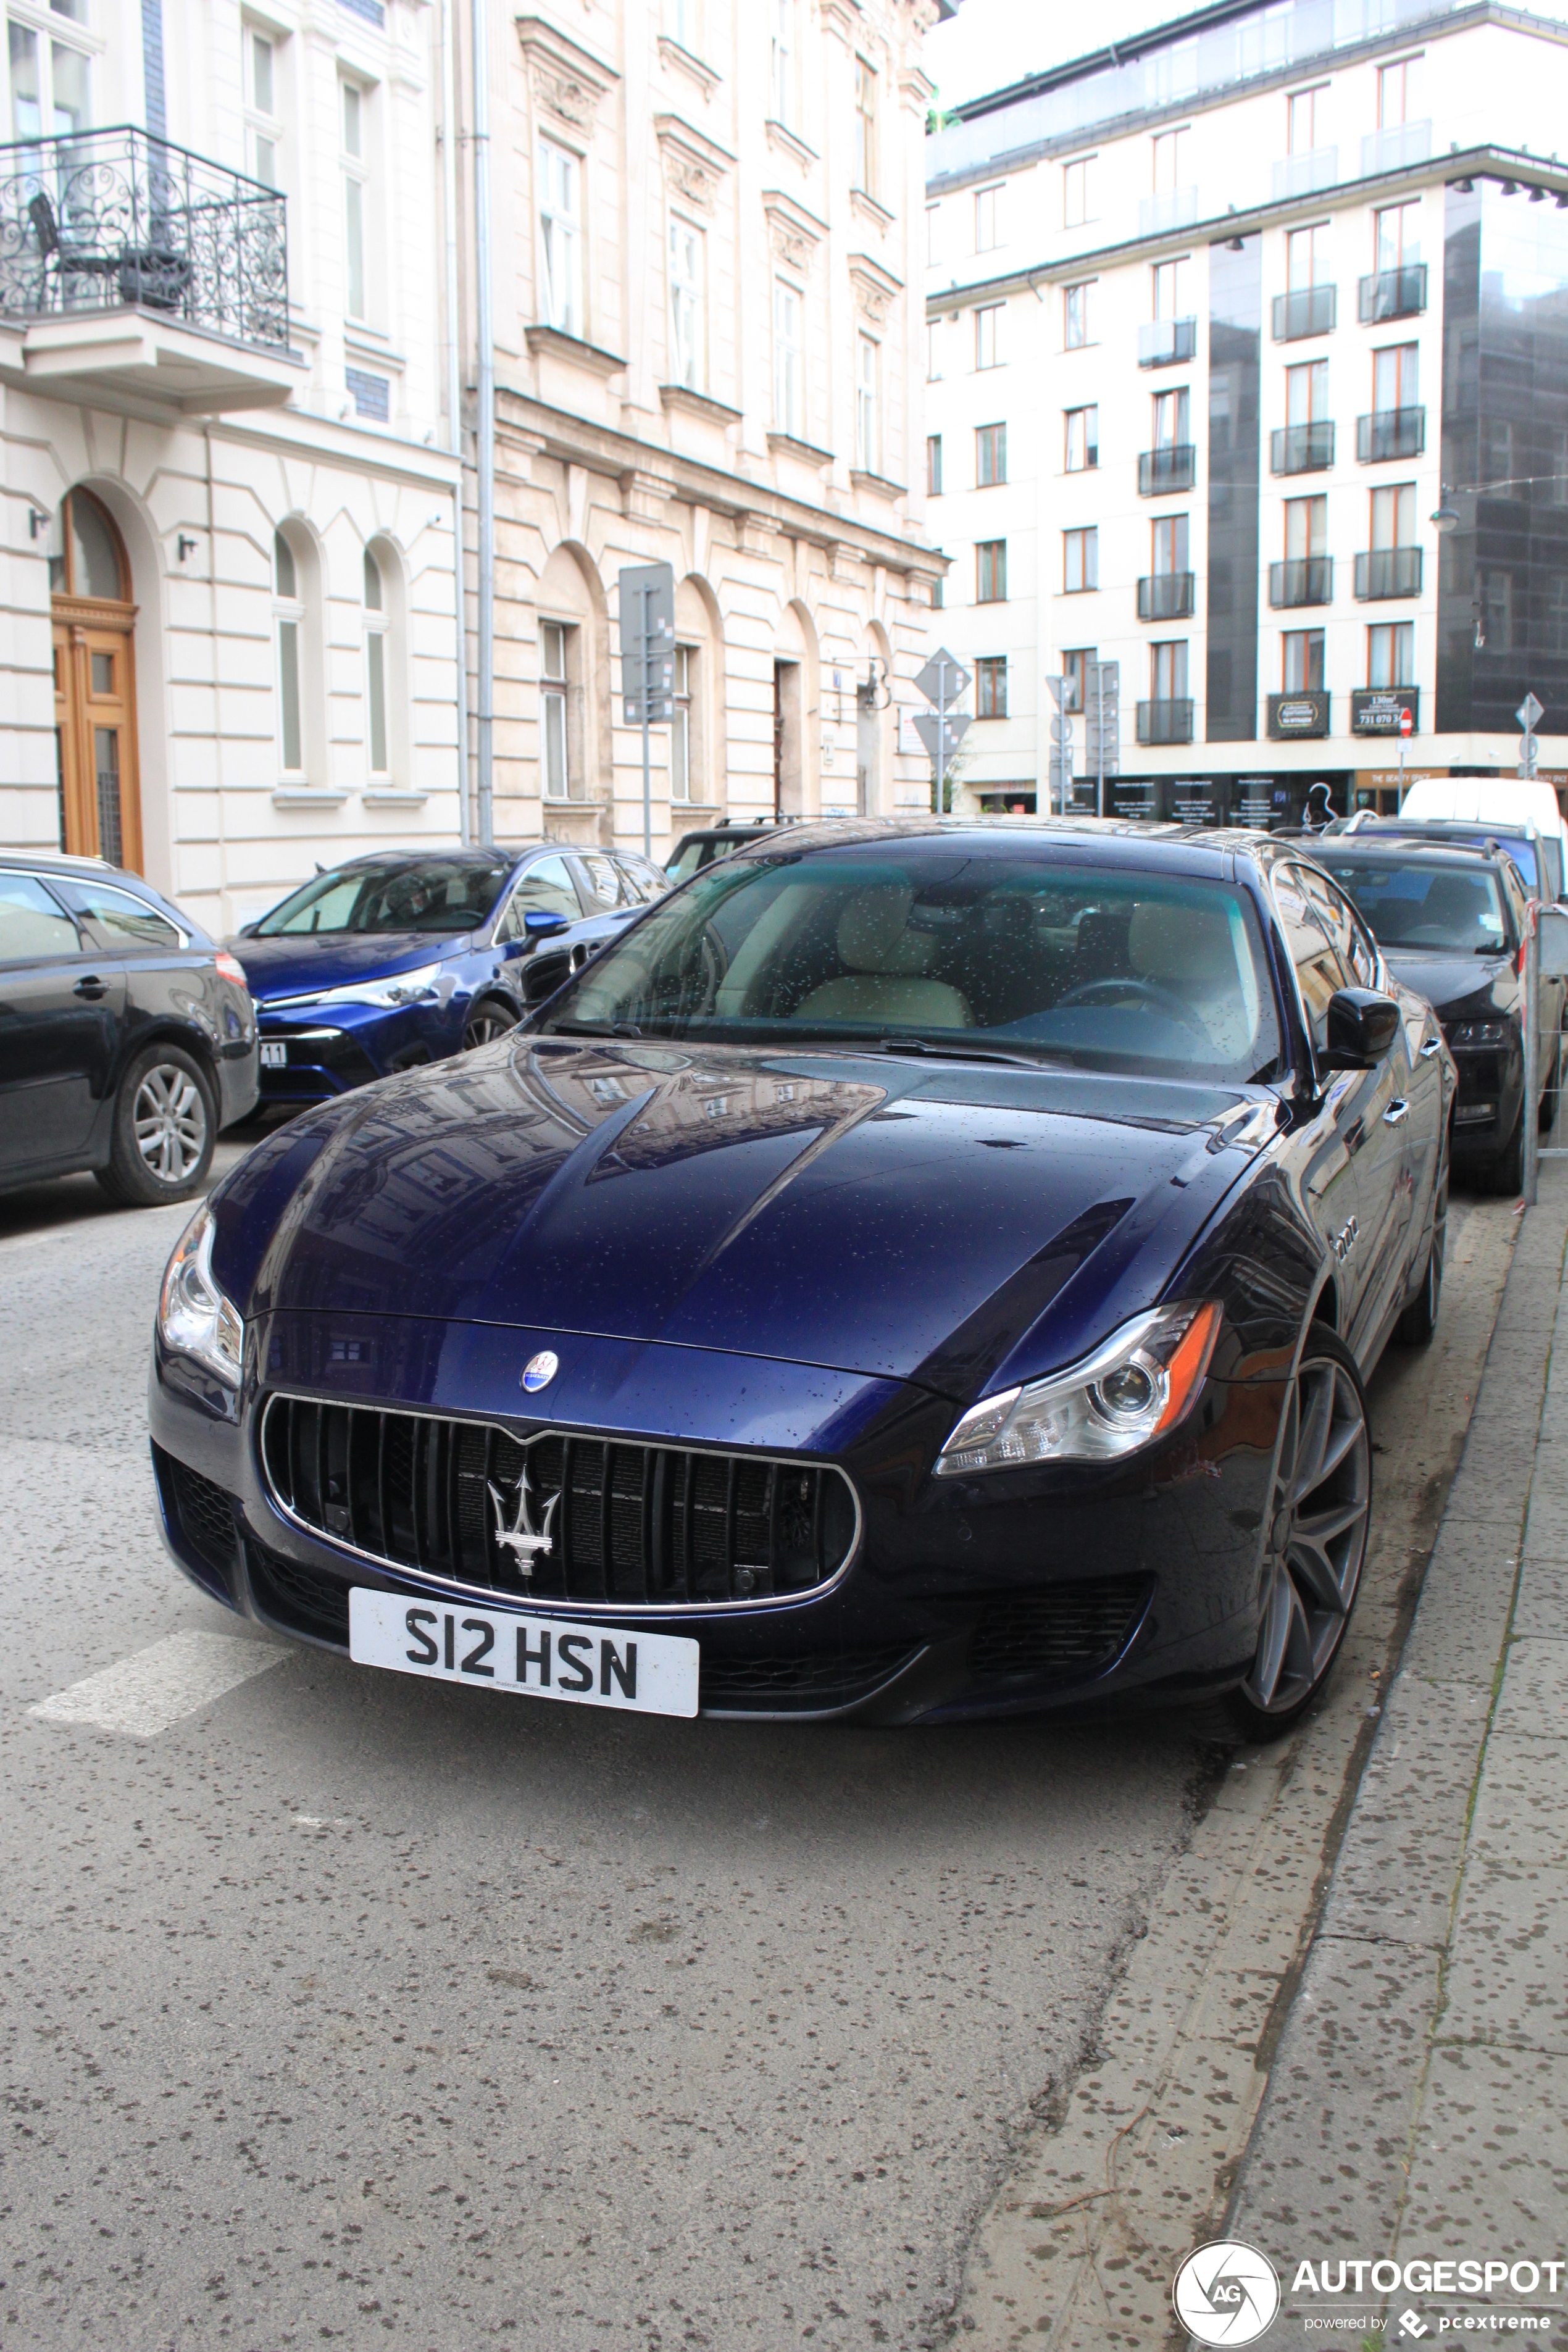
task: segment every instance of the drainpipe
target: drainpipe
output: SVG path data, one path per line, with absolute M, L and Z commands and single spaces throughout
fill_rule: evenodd
M 455 60 L 456 33 L 453 0 L 442 0 L 443 197 L 446 219 L 446 276 L 445 297 L 450 446 L 460 460 L 454 493 L 454 560 L 456 629 L 457 740 L 459 840 L 466 845 L 470 839 L 464 522 L 458 285 L 458 243 L 457 212 L 457 153 L 458 140 Z
M 473 0 L 474 157 L 478 356 L 478 680 L 477 684 L 479 827 L 480 841 L 488 847 L 494 840 L 493 792 L 494 523 L 494 452 L 495 390 L 491 274 L 488 27 L 485 0 Z

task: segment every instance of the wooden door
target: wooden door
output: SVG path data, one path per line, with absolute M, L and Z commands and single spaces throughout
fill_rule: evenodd
M 111 863 L 140 872 L 142 860 L 134 701 L 132 614 L 118 614 L 100 607 L 91 614 L 65 618 L 59 610 L 68 600 L 56 597 L 54 627 L 57 721 L 65 849 L 71 855 L 101 856 Z

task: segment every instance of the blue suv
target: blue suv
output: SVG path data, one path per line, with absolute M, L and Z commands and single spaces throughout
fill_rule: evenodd
M 305 1103 L 331 1097 L 361 1084 L 483 1044 L 511 1026 L 669 885 L 656 866 L 626 851 L 540 844 L 519 847 L 376 852 L 322 873 L 238 934 L 259 1027 L 262 1102 Z

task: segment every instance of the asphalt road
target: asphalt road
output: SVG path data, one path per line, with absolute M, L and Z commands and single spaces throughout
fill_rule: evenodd
M 1208 1790 L 1215 1761 L 1179 1718 L 924 1733 L 774 1728 L 637 1718 L 434 1686 L 269 1644 L 183 1582 L 155 1534 L 142 1404 L 151 1307 L 181 1213 L 97 1213 L 63 1186 L 57 1205 L 0 1201 L 0 1593 L 3 1597 L 0 2065 L 10 2130 L 0 2209 L 0 2336 L 7 2347 L 404 2343 L 442 2351 L 491 2339 L 563 2352 L 629 2347 L 918 2346 L 942 2337 L 971 2234 L 1029 2120 L 1058 2099 L 1093 2040 L 1110 1981 Z M 1373 1390 L 1378 1440 L 1400 1461 L 1380 1549 L 1397 1581 L 1457 1454 L 1459 1390 L 1394 1357 Z M 1512 1227 L 1508 1202 L 1455 1203 L 1450 1293 L 1483 1339 Z M 86 1703 L 72 1686 L 118 1668 Z

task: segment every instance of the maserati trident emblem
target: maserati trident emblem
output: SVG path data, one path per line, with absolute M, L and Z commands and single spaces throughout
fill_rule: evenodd
M 521 1376 L 521 1385 L 526 1392 L 534 1393 L 547 1386 L 554 1378 L 559 1368 L 559 1359 L 553 1351 L 544 1350 L 534 1355 L 526 1365 Z
M 560 1500 L 559 1490 L 545 1506 L 542 1528 L 534 1528 L 531 1517 L 532 1488 L 525 1461 L 515 1499 L 515 1515 L 510 1527 L 507 1523 L 507 1501 L 500 1488 L 492 1481 L 487 1483 L 495 1513 L 495 1534 L 497 1545 L 511 1551 L 519 1574 L 525 1581 L 531 1579 L 535 1557 L 548 1558 L 552 1550 L 552 1521 Z

